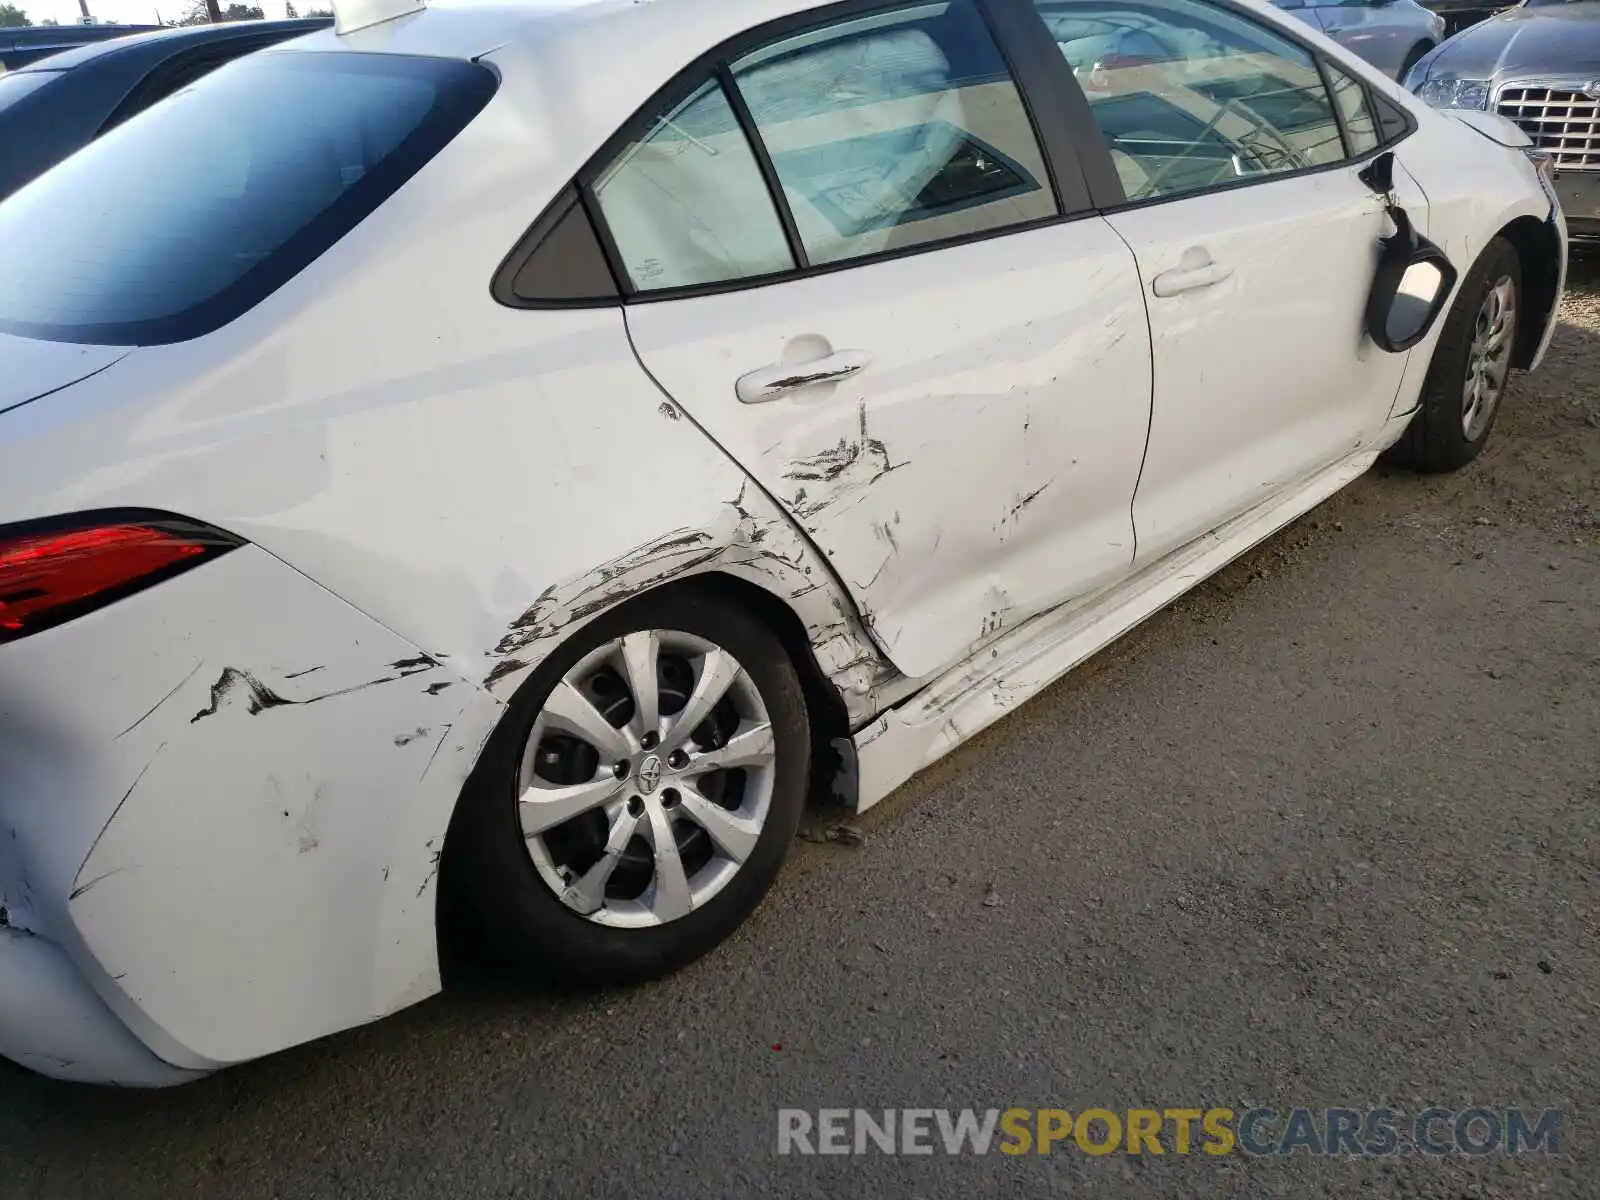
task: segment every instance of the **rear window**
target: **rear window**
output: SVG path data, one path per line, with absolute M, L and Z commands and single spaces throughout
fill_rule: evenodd
M 231 321 L 274 291 L 373 211 L 463 128 L 491 97 L 497 81 L 486 68 L 458 60 L 345 53 L 266 52 L 236 61 L 204 77 L 112 131 L 0 203 L 0 330 L 33 338 L 103 344 L 157 344 L 197 337 Z

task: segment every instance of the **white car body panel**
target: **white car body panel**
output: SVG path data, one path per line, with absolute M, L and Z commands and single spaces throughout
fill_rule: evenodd
M 1350 454 L 1375 432 L 1392 408 L 1407 356 L 1383 353 L 1364 334 L 1364 307 L 1386 221 L 1383 203 L 1348 167 L 1111 215 L 1108 220 L 1134 250 L 1147 288 L 1194 257 L 1231 272 L 1218 283 L 1167 297 L 1152 294 L 1148 300 L 1156 383 L 1154 418 L 1133 512 L 1143 566 Z M 1426 229 L 1427 203 L 1415 192 L 1400 197 Z M 1184 221 L 1175 228 L 1173 208 L 1182 206 Z
M 207 1069 L 389 1012 L 399 997 L 421 998 L 437 989 L 437 964 L 420 937 L 434 926 L 432 884 L 442 829 L 414 841 L 412 817 L 435 787 L 448 811 L 500 707 L 457 675 L 258 548 L 246 546 L 156 589 L 8 646 L 0 682 L 0 757 L 6 764 L 6 823 L 15 837 L 18 873 L 2 881 L 10 925 L 64 947 L 104 1001 L 160 1058 L 181 1068 Z
M 749 294 L 741 292 L 631 306 L 627 322 L 641 360 L 665 389 L 778 500 L 847 582 L 877 641 L 895 666 L 911 678 L 931 675 L 1006 628 L 1123 575 L 1133 558 L 1128 500 L 1138 477 L 1150 415 L 1151 369 L 1144 306 L 1128 249 L 1102 221 L 1089 219 L 811 277 Z M 735 394 L 736 377 L 772 363 L 818 358 L 831 349 L 866 350 L 873 358 L 865 371 L 844 381 L 812 385 L 764 402 L 742 403 Z
M 861 749 L 861 809 L 874 805 L 915 774 L 972 737 L 1295 518 L 1322 502 L 1367 471 L 1377 457 L 1378 449 L 1354 453 L 1148 567 L 1103 594 L 1044 615 L 1016 629 L 992 646 L 993 655 L 976 656 L 924 688 L 910 701 L 889 712 L 856 736 Z M 1403 421 L 1393 428 L 1390 443 L 1404 428 Z
M 0 878 L 0 1051 L 61 1077 L 145 1084 L 177 1081 L 389 1013 L 438 989 L 434 870 L 460 789 L 509 698 L 540 662 L 589 620 L 662 583 L 717 572 L 791 612 L 854 730 L 862 808 L 1359 473 L 1406 428 L 1438 331 L 1403 357 L 1360 349 L 1350 295 L 1310 310 L 1294 289 L 1359 283 L 1361 221 L 1377 231 L 1377 206 L 1338 171 L 1128 210 L 749 291 L 650 305 L 530 313 L 499 306 L 486 283 L 547 201 L 667 78 L 718 42 L 764 21 L 818 5 L 800 0 L 429 8 L 339 37 L 320 33 L 274 53 L 375 52 L 486 56 L 504 78 L 498 95 L 432 163 L 310 266 L 233 323 L 188 342 L 129 350 L 0 337 L 0 524 L 94 508 L 136 505 L 194 516 L 253 544 L 70 623 L 0 648 Z M 1419 129 L 1397 147 L 1399 193 L 1463 269 L 1513 219 L 1545 220 L 1549 205 L 1530 163 L 1441 114 L 1266 5 L 1249 9 L 1314 44 L 1416 116 Z M 807 334 L 878 355 L 861 377 L 767 404 L 739 405 L 732 381 Z M 1189 297 L 1154 298 L 1150 280 L 1197 241 L 1231 257 L 1231 280 Z M 1348 238 L 1322 243 L 1281 223 L 1310 204 L 1348 221 Z M 1149 542 L 1134 562 L 1131 525 L 1149 509 Z M 1255 432 L 1231 461 L 1221 438 L 1246 423 Z M 832 479 L 793 480 L 793 465 L 808 458 Z M 1149 487 L 1133 492 L 1150 424 Z M 1064 262 L 1076 286 L 1050 286 Z
M 112 365 L 132 351 L 129 347 L 96 346 L 44 341 L 0 333 L 0 359 L 6 366 L 5 374 L 0 376 L 0 414 L 79 381 Z

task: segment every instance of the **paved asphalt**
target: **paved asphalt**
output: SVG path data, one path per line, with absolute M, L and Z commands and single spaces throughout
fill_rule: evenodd
M 1561 338 L 1544 373 L 1517 386 L 1487 456 L 1461 475 L 1428 481 L 1378 470 L 866 815 L 862 845 L 801 842 L 775 894 L 731 946 L 669 982 L 595 1001 L 534 994 L 480 972 L 398 1018 L 165 1093 L 115 1093 L 0 1072 L 0 1192 L 100 1197 L 697 1196 L 1391 1196 L 1461 1198 L 1600 1195 L 1600 896 L 1600 297 L 1592 270 L 1568 303 Z M 1375 1160 L 1083 1154 L 1070 1146 L 1049 1156 L 801 1158 L 776 1156 L 776 1107 L 1392 1107 L 1414 1113 L 1429 1104 L 1563 1109 L 1563 1152 L 1553 1156 Z

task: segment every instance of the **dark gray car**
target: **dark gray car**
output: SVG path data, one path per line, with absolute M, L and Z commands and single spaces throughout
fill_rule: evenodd
M 1554 180 L 1572 236 L 1600 238 L 1600 3 L 1595 0 L 1527 0 L 1523 4 L 1462 31 L 1422 59 L 1405 78 L 1405 86 L 1434 107 L 1487 110 L 1510 119 L 1553 158 Z
M 329 26 L 331 17 L 278 21 L 254 21 L 168 29 L 77 46 L 0 76 L 0 194 L 3 198 L 112 127 L 224 63 L 267 46 Z

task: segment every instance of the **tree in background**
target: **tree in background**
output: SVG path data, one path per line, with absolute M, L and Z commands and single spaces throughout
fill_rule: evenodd
M 286 19 L 295 19 L 298 15 L 292 0 L 286 0 L 285 7 L 285 15 Z
M 222 8 L 218 0 L 192 0 L 177 24 L 181 26 L 190 26 L 217 23 L 265 19 L 264 9 L 259 6 L 233 2 Z
M 23 10 L 9 3 L 0 3 L 0 28 L 11 28 L 26 27 L 32 25 Z

